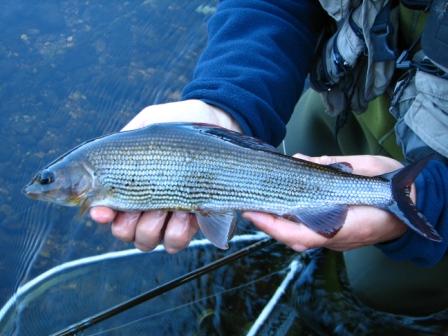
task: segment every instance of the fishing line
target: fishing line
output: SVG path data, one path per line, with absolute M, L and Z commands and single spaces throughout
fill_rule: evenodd
M 121 325 L 117 327 L 114 327 L 91 334 L 85 336 L 96 336 L 104 334 L 113 331 L 121 329 L 140 322 L 156 317 L 160 316 L 164 314 L 178 310 L 186 307 L 214 297 L 226 294 L 233 291 L 238 290 L 251 285 L 270 278 L 273 276 L 283 272 L 291 267 L 289 264 L 289 266 L 280 270 L 266 274 L 256 279 L 234 287 L 197 299 L 184 304 L 179 305 L 141 318 L 137 319 Z
M 52 334 L 52 336 L 60 336 L 73 335 L 109 318 L 151 299 L 159 296 L 171 290 L 227 264 L 274 243 L 275 241 L 270 238 L 266 238 L 239 250 L 233 253 L 201 267 L 193 271 L 176 278 L 149 291 L 112 307 L 97 314 L 89 317 L 64 329 Z
M 34 207 L 26 214 L 25 223 L 29 224 L 23 236 L 23 239 L 19 242 L 22 248 L 23 245 L 23 253 L 19 253 L 20 260 L 17 277 L 17 283 L 14 289 L 16 291 L 21 283 L 26 279 L 27 279 L 35 262 L 39 255 L 39 250 L 40 252 L 52 227 L 52 223 L 45 220 L 52 217 L 49 215 L 53 210 L 52 204 L 45 204 L 44 206 Z

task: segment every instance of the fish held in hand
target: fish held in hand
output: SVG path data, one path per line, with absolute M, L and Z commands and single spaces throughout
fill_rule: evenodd
M 196 214 L 201 231 L 212 243 L 221 248 L 226 248 L 234 229 L 237 211 L 257 211 L 270 213 L 303 223 L 315 231 L 327 237 L 333 236 L 343 225 L 349 205 L 371 205 L 391 212 L 409 227 L 430 240 L 441 241 L 440 236 L 417 209 L 409 197 L 410 185 L 429 159 L 421 161 L 397 171 L 376 177 L 368 177 L 351 174 L 345 164 L 324 166 L 280 154 L 271 146 L 251 137 L 211 125 L 188 123 L 167 123 L 151 125 L 140 129 L 112 134 L 89 141 L 64 154 L 41 170 L 24 189 L 25 194 L 31 198 L 71 206 L 78 205 L 85 209 L 95 206 L 105 206 L 119 211 L 181 210 Z

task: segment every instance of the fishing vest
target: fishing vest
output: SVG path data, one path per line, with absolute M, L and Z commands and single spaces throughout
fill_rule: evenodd
M 312 88 L 320 93 L 328 113 L 337 117 L 336 132 L 343 127 L 348 115 L 353 114 L 363 131 L 381 146 L 388 155 L 400 160 L 414 161 L 432 152 L 448 157 L 448 9 L 446 0 L 403 0 L 399 3 L 392 0 L 320 0 L 321 5 L 328 13 L 331 21 L 330 28 L 324 31 L 316 52 L 318 56 L 310 74 L 310 81 Z

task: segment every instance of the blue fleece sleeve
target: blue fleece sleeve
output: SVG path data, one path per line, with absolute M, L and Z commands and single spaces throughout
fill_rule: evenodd
M 216 12 L 208 23 L 209 35 L 208 43 L 196 67 L 192 81 L 184 89 L 182 99 L 199 99 L 222 109 L 231 115 L 239 124 L 245 133 L 253 135 L 269 143 L 276 145 L 280 143 L 285 133 L 285 126 L 302 91 L 304 80 L 309 70 L 311 59 L 317 40 L 317 32 L 322 24 L 320 19 L 322 13 L 317 0 L 248 0 L 244 1 L 232 0 L 223 0 L 219 4 Z
M 420 211 L 436 229 L 443 239 L 441 243 L 431 241 L 419 235 L 412 230 L 408 230 L 402 237 L 389 243 L 378 244 L 377 246 L 387 255 L 391 258 L 397 260 L 409 260 L 420 265 L 430 267 L 436 264 L 446 255 L 448 247 L 448 166 L 441 161 L 430 161 L 419 175 L 415 181 L 417 193 L 417 207 Z

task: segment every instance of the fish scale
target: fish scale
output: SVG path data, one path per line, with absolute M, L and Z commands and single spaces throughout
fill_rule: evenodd
M 162 129 L 147 135 L 145 131 L 119 133 L 114 140 L 108 139 L 108 145 L 104 146 L 101 140 L 94 142 L 86 149 L 88 162 L 99 172 L 99 181 L 107 188 L 114 188 L 106 204 L 119 209 L 145 210 L 152 209 L 202 208 L 223 211 L 237 207 L 255 210 L 271 210 L 287 212 L 290 207 L 307 206 L 312 202 L 314 207 L 323 204 L 387 204 L 391 197 L 389 183 L 379 178 L 356 177 L 352 175 L 318 166 L 321 174 L 316 175 L 316 167 L 300 161 L 268 151 L 254 151 L 248 148 L 240 147 L 216 137 L 201 136 L 192 138 L 190 129 L 184 129 L 173 131 Z
M 185 123 L 155 124 L 138 130 L 116 133 L 86 142 L 62 156 L 43 169 L 27 187 L 27 194 L 32 197 L 67 205 L 80 204 L 84 207 L 105 206 L 124 211 L 167 210 L 184 210 L 196 214 L 201 231 L 218 247 L 226 247 L 234 225 L 235 212 L 247 210 L 268 212 L 304 223 L 317 232 L 329 237 L 335 234 L 343 224 L 349 205 L 370 205 L 389 211 L 418 233 L 432 240 L 440 240 L 440 236 L 416 209 L 409 197 L 410 185 L 418 172 L 424 166 L 424 162 L 383 176 L 369 177 L 350 174 L 344 165 L 332 166 L 323 166 L 280 154 L 272 147 L 248 136 L 210 125 Z

